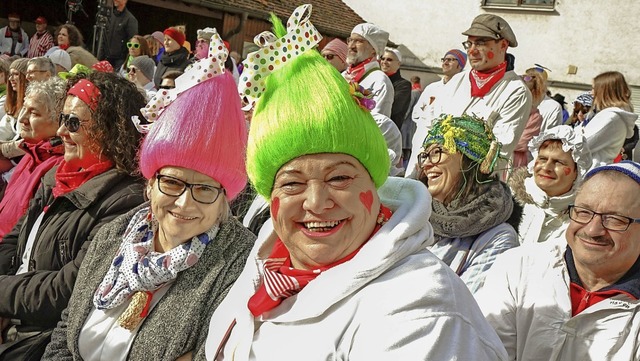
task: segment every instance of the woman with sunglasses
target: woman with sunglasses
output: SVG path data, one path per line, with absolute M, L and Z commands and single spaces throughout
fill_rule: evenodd
M 2 344 L 0 359 L 23 360 L 40 359 L 51 334 L 68 303 L 78 270 L 90 243 L 102 226 L 143 202 L 144 185 L 135 174 L 138 167 L 136 155 L 141 138 L 130 118 L 135 115 L 141 115 L 140 108 L 144 106 L 144 98 L 132 83 L 112 73 L 94 72 L 85 77 L 81 75 L 69 79 L 63 109 L 60 115 L 57 133 L 64 145 L 63 161 L 44 175 L 42 182 L 24 215 L 9 233 L 5 235 L 0 246 L 0 319 Z
M 594 159 L 594 167 L 611 163 L 621 155 L 626 138 L 633 139 L 635 122 L 638 117 L 633 111 L 631 100 L 631 91 L 623 75 L 616 71 L 610 71 L 597 75 L 593 81 L 593 109 L 594 115 L 583 128 L 587 143 Z
M 219 67 L 224 60 L 222 55 L 211 59 L 201 68 L 192 68 L 184 77 L 200 79 L 188 86 L 171 92 L 172 103 L 164 108 L 146 136 L 140 150 L 140 170 L 147 180 L 146 193 L 149 201 L 105 226 L 94 240 L 87 253 L 68 307 L 59 326 L 54 333 L 44 359 L 59 360 L 175 360 L 183 355 L 191 359 L 204 359 L 204 343 L 211 315 L 239 274 L 256 238 L 230 215 L 229 203 L 245 186 L 247 178 L 244 163 L 246 128 L 233 76 Z M 206 70 L 218 75 L 209 79 Z M 151 102 L 146 109 L 159 109 Z M 147 114 L 152 121 L 155 114 Z
M 143 36 L 138 35 L 134 35 L 126 44 L 128 51 L 128 55 L 126 60 L 118 71 L 119 75 L 125 78 L 129 77 L 128 76 L 128 71 L 131 65 L 131 62 L 136 58 L 140 56 L 145 56 L 152 57 L 152 52 Z
M 432 198 L 432 211 L 429 221 L 433 225 L 436 241 L 429 249 L 456 272 L 474 294 L 483 287 L 486 272 L 492 265 L 497 256 L 508 249 L 519 245 L 516 232 L 512 226 L 506 223 L 512 216 L 514 205 L 509 188 L 493 175 L 501 147 L 490 128 L 483 120 L 466 115 L 456 117 L 444 115 L 435 121 L 423 144 L 423 151 L 418 155 L 419 179 L 427 186 Z

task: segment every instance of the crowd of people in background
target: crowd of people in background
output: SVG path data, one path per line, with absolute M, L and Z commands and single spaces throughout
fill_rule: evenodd
M 72 24 L 59 25 L 52 34 L 43 15 L 34 20 L 36 32 L 29 38 L 17 13 L 8 14 L 8 25 L 0 30 L 0 290 L 0 360 L 301 360 L 449 359 L 498 360 L 640 360 L 640 164 L 633 159 L 639 123 L 624 74 L 613 69 L 594 76 L 591 91 L 578 95 L 569 114 L 564 96 L 549 92 L 550 70 L 530 59 L 517 59 L 534 65 L 518 75 L 509 49 L 521 45 L 507 20 L 492 14 L 479 14 L 462 34 L 462 46 L 443 51 L 440 80 L 423 87 L 419 77 L 403 78 L 403 53 L 389 44 L 389 33 L 374 23 L 357 24 L 347 39 L 324 39 L 310 21 L 311 5 L 300 5 L 285 24 L 273 14 L 273 33 L 259 34 L 263 47 L 247 54 L 234 51 L 214 27 L 199 29 L 191 44 L 182 24 L 139 35 L 137 18 L 127 9 L 127 0 L 114 0 L 104 40 L 96 55 L 86 49 L 82 32 Z

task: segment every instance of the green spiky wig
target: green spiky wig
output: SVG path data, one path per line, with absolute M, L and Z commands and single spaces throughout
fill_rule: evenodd
M 270 199 L 276 173 L 285 163 L 304 155 L 326 153 L 341 153 L 353 156 L 367 169 L 376 187 L 380 187 L 386 180 L 390 167 L 390 161 L 385 140 L 375 121 L 369 112 L 361 108 L 356 100 L 351 96 L 348 82 L 315 50 L 309 50 L 288 63 L 268 76 L 265 82 L 266 89 L 257 102 L 250 129 L 247 152 L 247 172 L 250 180 L 259 194 L 266 198 Z M 285 30 L 280 21 L 272 19 L 277 36 L 282 37 Z

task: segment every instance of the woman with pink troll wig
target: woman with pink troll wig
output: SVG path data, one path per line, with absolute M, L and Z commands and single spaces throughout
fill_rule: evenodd
M 203 359 L 209 319 L 240 273 L 256 238 L 230 215 L 229 204 L 246 185 L 247 177 L 244 162 L 247 132 L 233 76 L 222 68 L 227 52 L 216 33 L 209 51 L 211 56 L 190 68 L 177 82 L 177 88 L 159 92 L 142 112 L 152 124 L 137 129 L 149 130 L 140 149 L 140 171 L 147 180 L 146 194 L 149 201 L 105 226 L 90 247 L 80 270 L 71 300 L 45 354 L 45 359 L 105 359 L 114 360 L 137 359 L 174 360 L 183 357 L 190 359 Z

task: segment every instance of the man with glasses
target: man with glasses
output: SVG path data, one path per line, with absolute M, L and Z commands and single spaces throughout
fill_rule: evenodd
M 566 242 L 560 240 L 520 247 L 509 251 L 500 256 L 487 276 L 484 289 L 477 299 L 485 315 L 502 340 L 511 360 L 640 360 L 640 196 L 640 163 L 625 161 L 595 168 L 586 174 L 585 181 L 579 189 L 574 204 L 568 207 L 570 222 L 565 233 Z
M 28 82 L 37 81 L 44 81 L 50 78 L 56 74 L 56 70 L 55 66 L 51 60 L 47 57 L 37 57 L 29 60 L 27 66 L 26 77 Z
M 431 83 L 425 88 L 417 102 L 414 106 L 411 115 L 413 120 L 416 124 L 416 130 L 412 137 L 411 150 L 410 154 L 419 154 L 424 140 L 430 128 L 432 120 L 441 114 L 434 114 L 434 110 L 432 105 L 448 81 L 455 75 L 463 71 L 467 61 L 467 55 L 462 51 L 458 49 L 450 49 L 441 60 L 441 64 L 443 75 L 442 80 Z M 409 155 L 406 174 L 411 174 L 415 169 L 417 158 Z
M 24 58 L 27 54 L 29 49 L 29 38 L 26 32 L 20 27 L 21 21 L 20 16 L 15 13 L 8 14 L 8 26 L 0 28 L 0 54 L 11 56 L 18 55 Z
M 336 38 L 331 41 L 322 49 L 321 54 L 326 60 L 340 72 L 346 71 L 347 67 L 346 59 L 347 53 L 347 44 L 341 40 Z
M 474 115 L 484 119 L 493 127 L 494 134 L 502 145 L 501 155 L 505 158 L 512 159 L 514 150 L 528 120 L 532 102 L 530 91 L 515 72 L 507 70 L 506 54 L 509 47 L 516 47 L 518 43 L 516 37 L 509 24 L 501 17 L 491 14 L 481 14 L 474 19 L 469 29 L 461 33 L 468 38 L 462 45 L 467 52 L 467 56 L 471 69 L 460 73 L 452 77 L 433 104 L 433 115 L 437 116 L 444 113 L 458 116 L 465 113 Z M 497 169 L 506 168 L 505 163 Z
M 392 83 L 394 90 L 394 99 L 390 118 L 400 130 L 411 101 L 411 82 L 410 82 L 402 77 L 400 71 L 400 66 L 402 62 L 402 55 L 398 49 L 387 47 L 380 59 L 381 70 L 387 75 Z
M 376 103 L 371 112 L 381 114 L 390 118 L 394 99 L 394 90 L 390 79 L 380 68 L 378 61 L 378 57 L 382 56 L 390 34 L 373 24 L 365 23 L 354 26 L 350 38 L 347 39 L 347 52 L 346 61 L 349 66 L 342 74 L 348 82 L 356 82 L 366 89 L 370 90 L 373 95 L 373 99 Z

